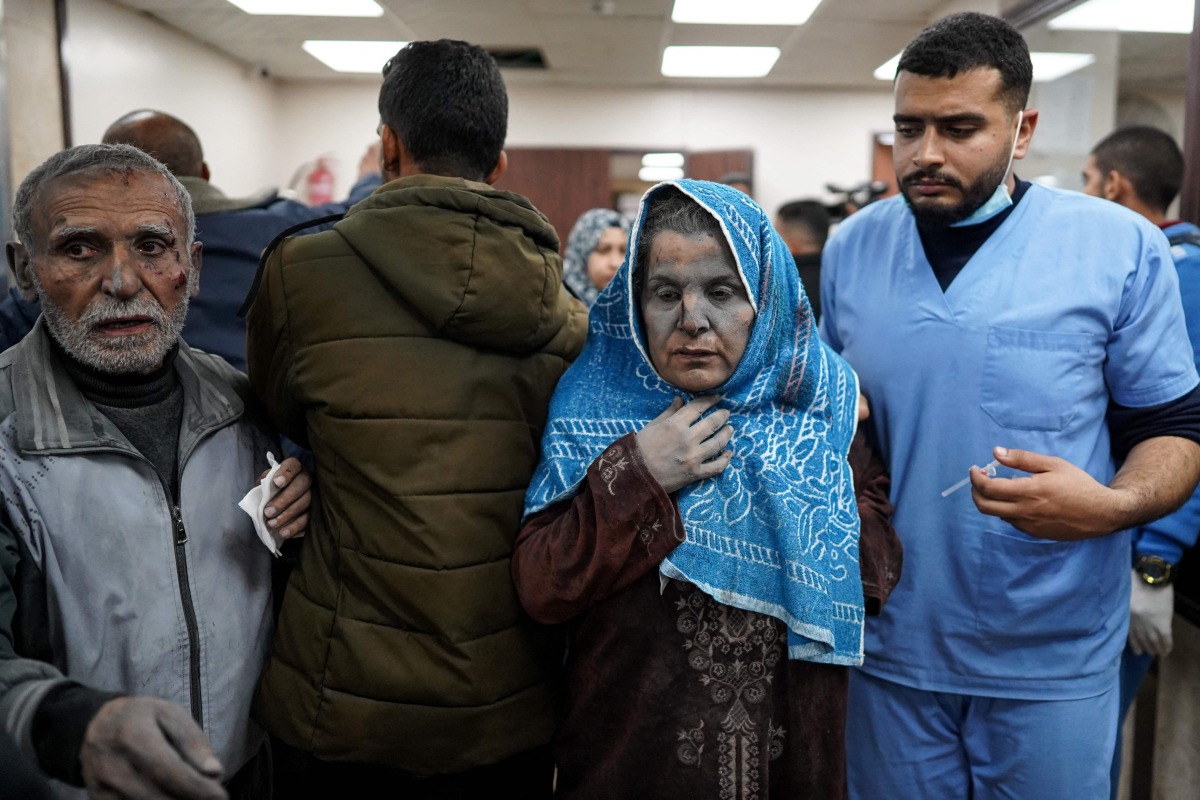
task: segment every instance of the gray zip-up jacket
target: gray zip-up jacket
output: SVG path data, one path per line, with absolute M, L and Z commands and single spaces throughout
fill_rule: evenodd
M 237 502 L 256 482 L 272 440 L 246 415 L 247 380 L 220 359 L 181 345 L 175 365 L 185 396 L 179 443 L 179 508 L 151 463 L 79 392 L 53 350 L 41 320 L 27 338 L 0 356 L 0 609 L 0 723 L 33 760 L 31 725 L 39 703 L 51 689 L 69 679 L 98 690 L 161 697 L 190 710 L 206 731 L 229 776 L 257 750 L 263 734 L 249 722 L 250 700 L 271 639 L 270 557 Z

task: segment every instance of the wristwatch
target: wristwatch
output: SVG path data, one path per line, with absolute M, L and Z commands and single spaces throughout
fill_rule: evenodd
M 1134 569 L 1145 583 L 1152 586 L 1162 586 L 1170 583 L 1173 577 L 1173 565 L 1158 556 L 1150 555 L 1140 555 L 1135 558 Z

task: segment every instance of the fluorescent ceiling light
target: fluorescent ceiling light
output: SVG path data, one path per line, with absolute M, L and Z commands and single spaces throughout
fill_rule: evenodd
M 334 17 L 377 17 L 383 15 L 383 9 L 373 0 L 227 0 L 232 4 L 249 14 L 266 15 L 321 16 Z
M 1092 54 L 1078 53 L 1032 52 L 1033 82 L 1051 82 L 1070 73 L 1094 63 L 1096 57 Z M 897 54 L 874 71 L 874 77 L 879 80 L 892 81 L 895 77 L 901 54 Z
M 309 40 L 302 43 L 303 49 L 334 70 L 340 72 L 380 74 L 385 63 L 408 43 L 401 41 L 355 41 Z
M 1194 0 L 1136 0 L 1089 0 L 1050 20 L 1047 25 L 1052 29 L 1103 30 L 1174 33 L 1187 34 L 1192 32 L 1195 11 Z
M 742 25 L 789 25 L 796 26 L 805 24 L 821 0 L 675 0 L 671 21 L 678 23 L 696 23 Z
M 689 46 L 669 46 L 664 49 L 661 72 L 664 76 L 677 77 L 742 78 L 761 77 L 769 73 L 780 54 L 780 49 L 775 47 Z
M 656 167 L 644 166 L 639 170 L 638 175 L 639 180 L 649 182 L 656 182 L 682 179 L 684 175 L 683 169 L 678 167 Z
M 685 158 L 683 154 L 678 152 L 662 152 L 660 153 L 647 153 L 643 155 L 641 163 L 645 167 L 663 167 L 682 168 L 685 162 Z
M 1033 82 L 1050 82 L 1090 65 L 1095 62 L 1094 54 L 1080 53 L 1032 52 L 1031 57 L 1033 68 Z

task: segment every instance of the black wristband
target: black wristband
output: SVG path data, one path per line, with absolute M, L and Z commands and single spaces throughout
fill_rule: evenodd
M 47 775 L 75 786 L 84 786 L 79 756 L 88 726 L 95 715 L 104 704 L 123 695 L 92 689 L 77 683 L 66 683 L 51 689 L 39 704 L 32 723 L 31 736 L 40 767 Z

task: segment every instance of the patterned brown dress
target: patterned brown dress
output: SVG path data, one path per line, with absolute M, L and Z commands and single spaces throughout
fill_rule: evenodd
M 532 517 L 521 532 L 513 559 L 513 574 L 523 605 L 535 619 L 547 623 L 569 623 L 570 641 L 566 664 L 565 716 L 555 744 L 560 798 L 683 798 L 687 800 L 780 798 L 838 800 L 846 796 L 844 744 L 848 668 L 788 660 L 785 629 L 777 619 L 717 603 L 691 584 L 659 578 L 657 565 L 684 536 L 675 503 L 645 468 L 633 433 L 615 442 L 590 467 L 581 493 Z M 860 432 L 850 452 L 862 524 L 860 560 L 867 611 L 876 614 L 899 577 L 902 547 L 890 525 L 889 479 Z

